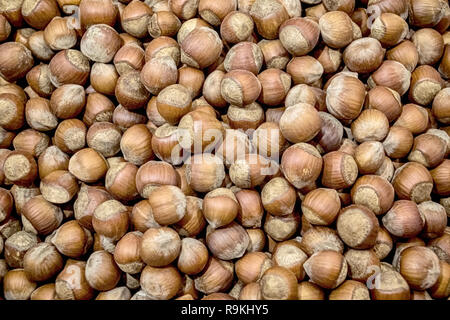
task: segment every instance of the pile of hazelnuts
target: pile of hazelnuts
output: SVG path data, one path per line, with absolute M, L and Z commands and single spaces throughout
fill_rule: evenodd
M 448 0 L 19 0 L 0 0 L 0 299 L 13 300 L 134 300 L 193 299 L 397 300 L 448 299 L 450 294 L 450 65 L 450 10 Z

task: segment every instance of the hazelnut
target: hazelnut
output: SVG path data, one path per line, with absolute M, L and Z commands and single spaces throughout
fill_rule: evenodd
M 133 36 L 138 38 L 142 38 L 148 34 L 147 26 L 149 25 L 150 18 L 154 11 L 145 3 L 138 1 L 131 1 L 123 10 L 121 16 L 121 24 L 124 31 Z
M 92 218 L 92 224 L 95 231 L 100 235 L 108 238 L 114 240 L 118 240 L 125 234 L 128 229 L 129 221 L 129 217 L 128 208 L 123 205 L 123 204 L 116 200 L 108 200 L 98 205 L 94 212 Z
M 413 201 L 407 200 L 399 200 L 395 201 L 392 207 L 381 220 L 384 226 L 392 235 L 404 238 L 411 238 L 418 235 L 422 230 L 424 226 L 425 222 L 424 216 L 420 212 L 417 206 Z
M 90 79 L 91 86 L 98 92 L 91 95 L 98 95 L 102 94 L 107 95 L 114 95 L 116 85 L 119 75 L 115 68 L 113 64 L 94 63 L 91 68 Z M 86 114 L 88 108 L 86 106 Z M 99 107 L 103 107 L 100 104 Z
M 296 194 L 295 190 L 289 183 L 286 179 L 280 177 L 276 177 L 267 182 L 262 189 L 261 194 L 262 203 L 265 210 L 269 213 L 273 215 L 282 215 L 289 214 L 293 212 L 296 200 Z
M 45 199 L 50 202 L 58 204 L 66 203 L 70 201 L 78 191 L 78 183 L 74 176 L 69 172 L 65 170 L 55 170 L 43 177 L 41 181 L 40 188 L 42 194 Z
M 25 151 L 13 151 L 6 156 L 3 165 L 3 169 L 6 179 L 15 184 L 22 186 L 27 186 L 31 185 L 37 176 L 37 164 L 35 160 L 32 155 Z
M 281 242 L 276 245 L 272 256 L 272 260 L 275 266 L 279 266 L 284 267 L 293 272 L 297 278 L 297 279 L 302 280 L 305 276 L 305 272 L 303 268 L 303 264 L 308 258 L 305 252 L 302 251 L 301 244 L 294 240 L 289 240 L 287 241 Z
M 356 181 L 352 188 L 351 194 L 353 203 L 364 205 L 378 215 L 386 213 L 392 206 L 394 199 L 394 189 L 390 183 L 385 178 L 375 175 L 364 175 Z
M 235 196 L 231 190 L 224 188 L 218 188 L 206 194 L 203 203 L 203 213 L 210 226 L 214 228 L 221 227 L 230 223 L 235 219 L 238 213 L 239 204 Z
M 140 108 L 147 104 L 150 94 L 147 90 L 144 85 L 141 81 L 140 72 L 138 71 L 131 71 L 122 75 L 121 75 L 117 81 L 115 89 L 115 95 L 119 103 L 125 108 L 131 110 L 139 109 Z
M 0 76 L 9 82 L 13 82 L 25 76 L 29 70 L 34 66 L 34 60 L 30 50 L 26 47 L 20 43 L 16 42 L 6 42 L 0 45 Z
M 194 29 L 187 34 L 182 41 L 179 41 L 181 49 L 181 61 L 192 67 L 202 69 L 211 65 L 218 59 L 222 51 L 223 45 L 219 36 L 216 31 L 208 27 L 201 27 Z
M 198 1 L 196 0 L 173 0 L 168 3 L 172 12 L 176 14 L 180 19 L 187 20 L 194 18 L 197 13 L 198 7 Z
M 12 93 L 0 93 L 0 111 L 3 115 L 1 120 L 0 118 L 0 125 L 3 129 L 8 130 L 16 130 L 22 127 L 25 121 L 24 117 L 25 103 L 17 96 Z
M 303 200 L 301 205 L 303 214 L 308 221 L 313 224 L 318 225 L 328 225 L 332 223 L 336 218 L 339 212 L 341 205 L 338 195 L 336 191 L 332 189 L 323 188 L 319 188 L 312 191 L 308 192 Z
M 49 283 L 43 285 L 39 287 L 33 291 L 30 297 L 30 300 L 58 300 L 54 283 Z
M 394 124 L 395 125 L 401 126 L 406 128 L 414 134 L 423 133 L 428 127 L 429 122 L 431 114 L 424 108 L 415 104 L 408 104 L 403 107 L 401 115 L 398 119 Z
M 261 300 L 261 291 L 260 284 L 256 282 L 252 282 L 244 286 L 241 290 L 239 296 L 239 300 Z
M 264 38 L 270 40 L 277 38 L 279 29 L 283 22 L 289 19 L 289 15 L 286 9 L 281 2 L 274 0 L 267 1 L 265 0 L 256 0 L 251 7 L 249 14 L 251 15 L 256 26 L 258 33 Z
M 396 170 L 392 183 L 393 186 L 397 195 L 401 199 L 405 199 L 412 200 L 418 203 L 425 201 L 430 200 L 430 196 L 433 186 L 433 180 L 428 170 L 421 164 L 414 162 L 408 162 Z
M 122 162 L 117 164 L 110 167 L 107 172 L 105 178 L 105 186 L 107 190 L 111 195 L 117 199 L 124 201 L 130 201 L 135 199 L 139 196 L 136 186 L 136 176 L 138 169 L 134 164 L 127 162 Z
M 376 255 L 373 250 L 361 250 L 349 249 L 344 255 L 348 265 L 349 277 L 353 280 L 365 282 L 379 270 L 380 266 L 380 260 Z
M 123 45 L 117 52 L 114 57 L 114 65 L 120 75 L 122 75 L 130 71 L 139 71 L 143 69 L 144 63 L 145 51 L 138 44 L 134 43 L 128 43 L 130 44 Z
M 115 23 L 118 14 L 118 10 L 114 5 L 113 1 L 109 0 L 82 0 L 84 1 L 79 1 L 80 19 L 81 28 L 86 29 L 95 24 L 105 24 L 113 27 Z
M 395 91 L 389 88 L 381 86 L 377 86 L 368 91 L 366 98 L 365 105 L 369 109 L 375 109 L 381 111 L 387 118 L 389 122 L 395 121 L 400 115 L 402 111 L 402 107 L 400 95 Z
M 383 163 L 385 158 L 384 149 L 382 143 L 378 141 L 366 141 L 356 147 L 354 157 L 357 164 L 359 172 L 363 174 L 372 174 L 376 172 L 380 168 Z
M 59 87 L 65 84 L 75 84 L 83 86 L 87 81 L 90 71 L 89 59 L 80 52 L 80 51 L 72 49 L 64 50 L 57 53 L 51 60 L 49 64 L 50 72 L 50 78 L 51 82 L 55 87 Z
M 177 82 L 178 74 L 177 68 L 172 58 L 165 56 L 163 57 L 153 58 L 146 63 L 143 68 L 140 75 L 141 81 L 149 92 L 156 95 L 164 88 Z
M 201 273 L 198 277 L 194 279 L 195 289 L 203 293 L 208 294 L 226 290 L 230 286 L 233 279 L 233 264 L 229 262 L 210 257 L 206 265 Z
M 325 250 L 332 250 L 338 252 L 343 253 L 344 248 L 344 244 L 338 235 L 336 231 L 327 227 L 317 226 L 312 226 L 302 233 L 301 245 L 301 249 L 310 256 L 317 252 Z
M 405 38 L 409 31 L 409 27 L 407 23 L 403 18 L 396 14 L 388 12 L 385 12 L 375 19 L 371 27 L 371 37 L 372 37 L 380 41 L 384 46 L 389 47 L 395 46 L 399 43 Z
M 51 278 L 61 271 L 63 267 L 63 259 L 59 253 L 53 245 L 44 242 L 37 244 L 29 250 L 27 252 L 24 257 L 23 263 L 24 271 L 29 279 L 36 282 L 45 281 Z
M 396 91 L 402 96 L 407 92 L 410 86 L 410 81 L 411 73 L 404 65 L 399 62 L 392 60 L 385 60 L 381 65 L 369 78 L 367 82 L 370 88 L 377 86 L 384 86 Z
M 3 14 L 0 18 L 0 41 L 5 41 L 9 36 L 11 32 L 11 26 L 7 19 Z
M 433 286 L 438 280 L 440 273 L 440 265 L 439 260 L 435 253 L 430 248 L 419 246 L 414 246 L 403 250 L 397 263 L 396 267 L 400 273 L 405 279 L 411 287 L 412 289 L 421 290 L 425 290 Z
M 186 212 L 186 198 L 181 189 L 176 186 L 169 185 L 165 185 L 157 188 L 153 190 L 149 196 L 149 202 L 152 209 L 154 218 L 157 223 L 161 225 L 167 225 L 176 223 L 180 221 L 184 216 Z
M 92 148 L 100 153 L 105 157 L 111 157 L 117 154 L 120 150 L 121 132 L 117 126 L 109 122 L 94 122 L 89 128 L 86 135 L 86 139 L 88 146 Z
M 258 74 L 262 66 L 263 60 L 263 55 L 261 50 L 259 46 L 252 42 L 244 41 L 237 44 L 230 48 L 226 55 L 224 60 L 223 65 L 226 71 L 229 72 L 233 70 L 246 70 L 251 72 L 256 75 Z
M 86 142 L 86 134 L 87 130 L 85 124 L 81 120 L 75 119 L 68 119 L 59 123 L 59 124 L 55 132 L 54 140 L 54 144 L 63 152 L 73 154 L 80 150 L 85 146 Z
M 230 166 L 229 173 L 231 181 L 239 188 L 251 188 L 263 184 L 267 177 L 274 174 L 278 171 L 278 167 L 275 162 L 269 160 L 257 154 L 246 154 L 239 158 Z
M 290 57 L 288 52 L 283 46 L 280 40 L 270 40 L 262 39 L 258 44 L 262 52 L 266 66 L 269 68 L 284 69 L 289 61 Z
M 73 258 L 78 258 L 85 254 L 90 248 L 92 244 L 93 240 L 91 235 L 89 231 L 83 227 L 76 221 L 72 220 L 67 222 L 60 226 L 52 236 L 50 241 L 57 249 L 60 253 L 66 256 Z
M 332 291 L 329 296 L 329 300 L 370 300 L 370 294 L 368 289 L 365 285 L 360 282 L 353 280 L 346 280 L 337 288 Z
M 181 26 L 181 23 L 177 16 L 171 11 L 158 11 L 153 14 L 150 18 L 148 26 L 148 33 L 154 38 L 161 36 L 175 36 Z
M 182 236 L 195 236 L 202 232 L 206 225 L 206 221 L 203 215 L 202 208 L 203 203 L 202 199 L 190 196 L 186 196 L 186 213 L 184 216 L 174 227 L 178 232 Z
M 49 137 L 45 134 L 40 132 L 33 129 L 26 129 L 26 130 L 19 132 L 14 138 L 12 142 L 15 150 L 27 152 L 33 156 L 38 157 L 48 146 L 50 141 Z
M 388 133 L 389 129 L 389 123 L 387 118 L 385 114 L 379 110 L 373 109 L 366 109 L 352 122 L 351 127 L 352 133 L 354 137 L 357 142 L 374 141 L 381 141 L 385 138 Z
M 199 109 L 188 113 L 181 118 L 178 125 L 177 138 L 180 146 L 184 149 L 194 153 L 205 152 L 209 152 L 223 140 L 224 127 L 216 118 Z
M 172 58 L 177 66 L 180 62 L 180 49 L 179 45 L 176 40 L 172 38 L 163 36 L 157 38 L 150 41 L 145 49 L 145 63 L 153 58 L 168 56 Z M 181 28 L 178 34 L 179 36 L 181 32 Z
M 326 13 L 320 17 L 319 22 L 319 27 L 321 34 L 322 38 L 327 45 L 333 48 L 342 48 L 346 46 L 353 41 L 353 32 L 352 21 L 348 14 L 342 11 L 332 11 Z
M 355 160 L 352 156 L 341 151 L 334 151 L 327 154 L 323 157 L 323 163 L 322 184 L 326 187 L 330 188 L 335 189 L 347 188 L 353 185 L 356 180 L 358 176 L 358 166 Z
M 104 177 L 108 169 L 108 165 L 103 156 L 99 153 L 93 149 L 89 148 L 85 148 L 77 152 L 70 158 L 69 163 L 68 169 L 70 173 L 74 175 L 78 180 L 85 182 L 95 182 Z
M 141 200 L 133 206 L 131 213 L 130 220 L 131 223 L 136 230 L 140 232 L 144 232 L 150 228 L 159 228 L 160 226 L 154 219 L 153 213 L 152 209 L 148 200 Z
M 55 290 L 58 297 L 62 300 L 88 300 L 94 297 L 94 289 L 90 287 L 90 286 L 85 275 L 86 265 L 86 261 L 80 261 L 69 259 L 66 263 L 65 267 L 58 275 L 55 282 Z
M 311 145 L 304 143 L 298 143 L 288 148 L 283 154 L 281 161 L 281 170 L 288 181 L 297 188 L 302 188 L 317 180 L 321 172 L 323 163 L 322 157 L 321 157 L 319 152 Z
M 36 66 L 29 71 L 26 76 L 27 82 L 34 91 L 38 94 L 43 97 L 49 97 L 55 89 L 53 85 L 50 80 L 50 70 L 47 64 L 41 64 Z
M 6 300 L 28 300 L 35 289 L 36 289 L 37 285 L 35 282 L 29 280 L 25 273 L 23 269 L 14 269 L 16 270 L 11 270 L 6 273 L 3 280 L 3 288 L 4 296 Z
M 261 84 L 257 77 L 249 71 L 245 70 L 233 70 L 225 74 L 221 82 L 220 87 L 222 97 L 229 103 L 233 105 L 241 107 L 253 103 L 259 96 L 261 92 Z
M 279 33 L 279 37 L 281 42 L 288 52 L 296 56 L 301 56 L 306 54 L 310 52 L 316 45 L 320 36 L 320 32 L 318 24 L 314 21 L 309 19 L 301 18 L 293 18 L 286 21 L 280 26 Z
M 363 83 L 359 79 L 347 74 L 340 74 L 333 78 L 332 78 L 326 90 L 327 93 L 326 98 L 327 111 L 340 120 L 351 120 L 357 118 L 362 109 L 366 93 Z
M 212 3 L 208 1 L 204 0 L 200 0 L 198 3 L 198 12 L 201 17 L 210 24 L 214 26 L 219 26 L 226 15 L 232 11 L 237 9 L 237 1 L 233 0 L 227 0 L 220 3 Z
M 178 71 L 178 83 L 185 86 L 191 93 L 192 99 L 198 96 L 202 90 L 205 79 L 205 74 L 199 69 L 187 66 L 182 66 Z
M 424 28 L 416 31 L 411 38 L 411 40 L 415 45 L 419 54 L 419 64 L 424 65 L 428 64 L 431 65 L 435 64 L 439 61 L 442 56 L 444 52 L 444 43 L 441 34 L 437 31 L 431 28 Z
M 221 70 L 215 70 L 207 75 L 204 83 L 202 92 L 203 96 L 208 103 L 215 107 L 221 108 L 227 106 L 227 101 L 222 97 L 221 90 L 221 82 L 225 75 L 225 72 Z
M 439 93 L 442 88 L 442 80 L 439 73 L 433 67 L 426 65 L 422 65 L 415 69 L 411 76 L 411 84 L 409 92 L 409 97 L 412 102 L 422 105 L 427 105 L 431 104 L 437 93 Z
M 299 103 L 287 108 L 281 117 L 279 123 L 281 132 L 286 139 L 294 143 L 306 142 L 312 140 L 320 130 L 321 124 L 321 119 L 317 110 L 311 105 L 304 103 Z M 295 122 L 291 120 L 295 118 Z
M 314 254 L 304 263 L 304 267 L 305 271 L 308 275 L 313 283 L 315 283 L 325 289 L 333 289 L 339 286 L 345 279 L 347 275 L 348 266 L 345 257 L 337 252 L 324 250 L 326 251 L 321 251 Z
M 323 66 L 318 60 L 313 57 L 309 56 L 304 56 L 300 57 L 295 57 L 287 64 L 286 69 L 287 73 L 291 76 L 294 84 L 303 84 L 312 85 L 316 84 L 321 80 L 324 70 Z
M 256 150 L 259 154 L 268 158 L 274 159 L 278 158 L 284 149 L 286 145 L 286 140 L 282 134 L 278 124 L 274 122 L 264 122 L 253 132 L 252 143 Z
M 260 104 L 254 102 L 250 104 L 243 107 L 236 106 L 232 105 L 229 106 L 226 116 L 230 127 L 234 129 L 240 129 L 244 131 L 249 130 L 256 130 L 264 121 L 264 111 Z
M 234 44 L 247 40 L 251 35 L 254 28 L 254 23 L 248 12 L 243 12 L 239 11 L 231 11 L 224 17 L 220 26 L 220 35 L 226 42 Z
M 206 244 L 208 248 L 214 256 L 220 259 L 225 260 L 231 260 L 236 258 L 240 258 L 245 252 L 249 244 L 249 238 L 247 233 L 243 227 L 233 221 L 231 224 L 224 226 L 220 228 L 211 230 L 207 233 L 206 240 Z
M 10 217 L 13 207 L 14 203 L 14 199 L 12 193 L 4 188 L 0 188 L 0 222 L 2 222 L 6 220 Z
M 438 166 L 429 172 L 432 176 L 434 183 L 434 188 L 436 193 L 442 196 L 444 196 L 450 194 L 450 190 L 448 180 L 447 178 L 450 162 L 447 158 Z
M 237 219 L 242 226 L 247 227 L 260 227 L 262 222 L 264 211 L 260 193 L 255 190 L 242 189 L 235 193 L 235 196 L 239 204 Z M 250 234 L 248 235 L 252 238 Z
M 268 214 L 265 221 L 264 226 L 264 230 L 268 236 L 272 238 L 276 241 L 284 241 L 290 239 L 294 235 L 298 228 L 300 220 L 299 213 L 295 212 L 282 216 L 275 216 Z
M 159 267 L 167 266 L 175 260 L 179 256 L 181 248 L 181 241 L 179 236 L 173 229 L 166 227 L 161 227 L 159 228 L 151 228 L 146 231 L 142 237 L 140 248 L 140 254 L 141 258 L 148 266 Z M 166 248 L 163 250 L 159 249 L 162 247 Z
M 429 133 L 422 134 L 418 136 L 414 139 L 414 143 L 410 153 L 408 157 L 408 160 L 417 162 L 427 167 L 434 167 L 440 164 L 443 160 L 447 152 L 447 144 L 446 140 L 448 140 L 445 134 L 445 137 L 435 134 L 429 131 Z
M 217 156 L 210 154 L 198 154 L 193 156 L 187 160 L 186 173 L 187 182 L 191 186 L 193 190 L 200 192 L 209 192 L 221 186 L 225 176 L 224 166 L 222 160 Z
M 185 86 L 178 84 L 174 84 L 164 88 L 163 90 L 159 92 L 156 102 L 158 111 L 163 118 L 167 121 L 172 124 L 177 124 L 182 117 L 190 111 L 191 107 L 192 100 L 190 91 Z
M 265 70 L 258 75 L 258 78 L 261 84 L 261 93 L 259 97 L 258 101 L 264 104 L 271 106 L 276 106 L 282 104 L 285 99 L 288 92 L 291 86 L 291 76 L 287 73 L 275 68 L 271 68 Z
M 307 281 L 303 281 L 298 284 L 298 300 L 325 300 L 325 294 L 321 287 L 311 282 Z
M 108 63 L 112 61 L 116 53 L 119 49 L 122 44 L 122 41 L 117 32 L 114 28 L 105 24 L 96 24 L 89 27 L 82 37 L 80 44 L 81 52 L 88 58 L 92 61 L 97 62 L 104 63 Z
M 378 233 L 376 241 L 374 246 L 372 249 L 377 257 L 381 260 L 382 260 L 388 256 L 391 251 L 393 247 L 393 240 L 390 234 L 385 228 L 381 227 L 380 226 Z
M 419 54 L 416 47 L 413 42 L 408 40 L 404 40 L 395 47 L 389 49 L 386 53 L 386 58 L 389 60 L 393 60 L 398 62 L 404 65 L 409 72 L 413 72 L 417 65 L 419 60 Z
M 298 297 L 297 279 L 294 273 L 287 269 L 283 267 L 279 266 L 275 266 L 266 270 L 263 275 L 260 282 L 261 288 L 261 296 L 266 300 L 296 300 Z
M 193 275 L 197 274 L 201 272 L 205 266 L 208 260 L 209 255 L 206 246 L 200 241 L 196 239 L 187 237 L 181 241 L 181 250 L 178 259 L 177 266 L 180 271 L 184 273 L 189 275 Z
M 372 247 L 375 243 L 378 232 L 379 225 L 375 215 L 372 211 L 363 206 L 357 205 L 352 205 L 341 210 L 341 211 L 337 219 L 337 230 L 339 235 L 342 239 L 349 247 L 357 249 L 367 249 Z
M 9 267 L 14 268 L 23 268 L 23 263 L 25 254 L 33 247 L 37 244 L 39 240 L 36 235 L 26 231 L 18 231 L 13 234 L 7 238 L 4 244 L 4 257 Z
M 447 107 L 446 100 L 450 95 L 450 89 L 448 88 L 444 88 L 436 95 L 433 101 L 432 107 L 432 111 L 435 118 L 440 122 L 446 124 L 450 123 L 449 116 L 450 118 L 450 108 Z
M 384 267 L 382 262 L 381 267 L 381 271 L 375 277 L 372 284 L 371 293 L 371 298 L 374 300 L 410 300 L 410 289 L 408 284 L 401 274 L 396 271 L 390 264 L 388 267 Z
M 444 261 L 440 261 L 440 269 L 441 269 L 439 277 L 437 281 L 430 290 L 431 292 L 431 296 L 438 299 L 448 297 L 449 293 L 449 277 L 450 265 Z
M 424 227 L 422 231 L 422 237 L 427 238 L 436 238 L 440 236 L 444 233 L 446 225 L 447 220 L 447 216 L 445 210 L 443 206 L 435 202 L 430 201 L 426 201 L 418 204 L 418 209 L 425 222 Z
M 108 291 L 102 292 L 97 295 L 96 300 L 130 300 L 131 296 L 131 294 L 130 290 L 126 287 L 121 286 L 123 287 L 117 287 Z
M 96 290 L 102 291 L 106 291 L 115 288 L 120 279 L 121 274 L 120 270 L 114 261 L 113 256 L 104 250 L 100 250 L 92 253 L 89 257 L 86 263 L 85 272 L 85 276 L 89 286 Z
M 50 105 L 50 101 L 46 99 L 38 97 L 40 98 L 29 99 L 25 107 L 25 117 L 27 122 L 30 127 L 36 130 L 41 131 L 48 131 L 52 130 L 56 128 L 58 123 L 56 116 L 52 112 Z

